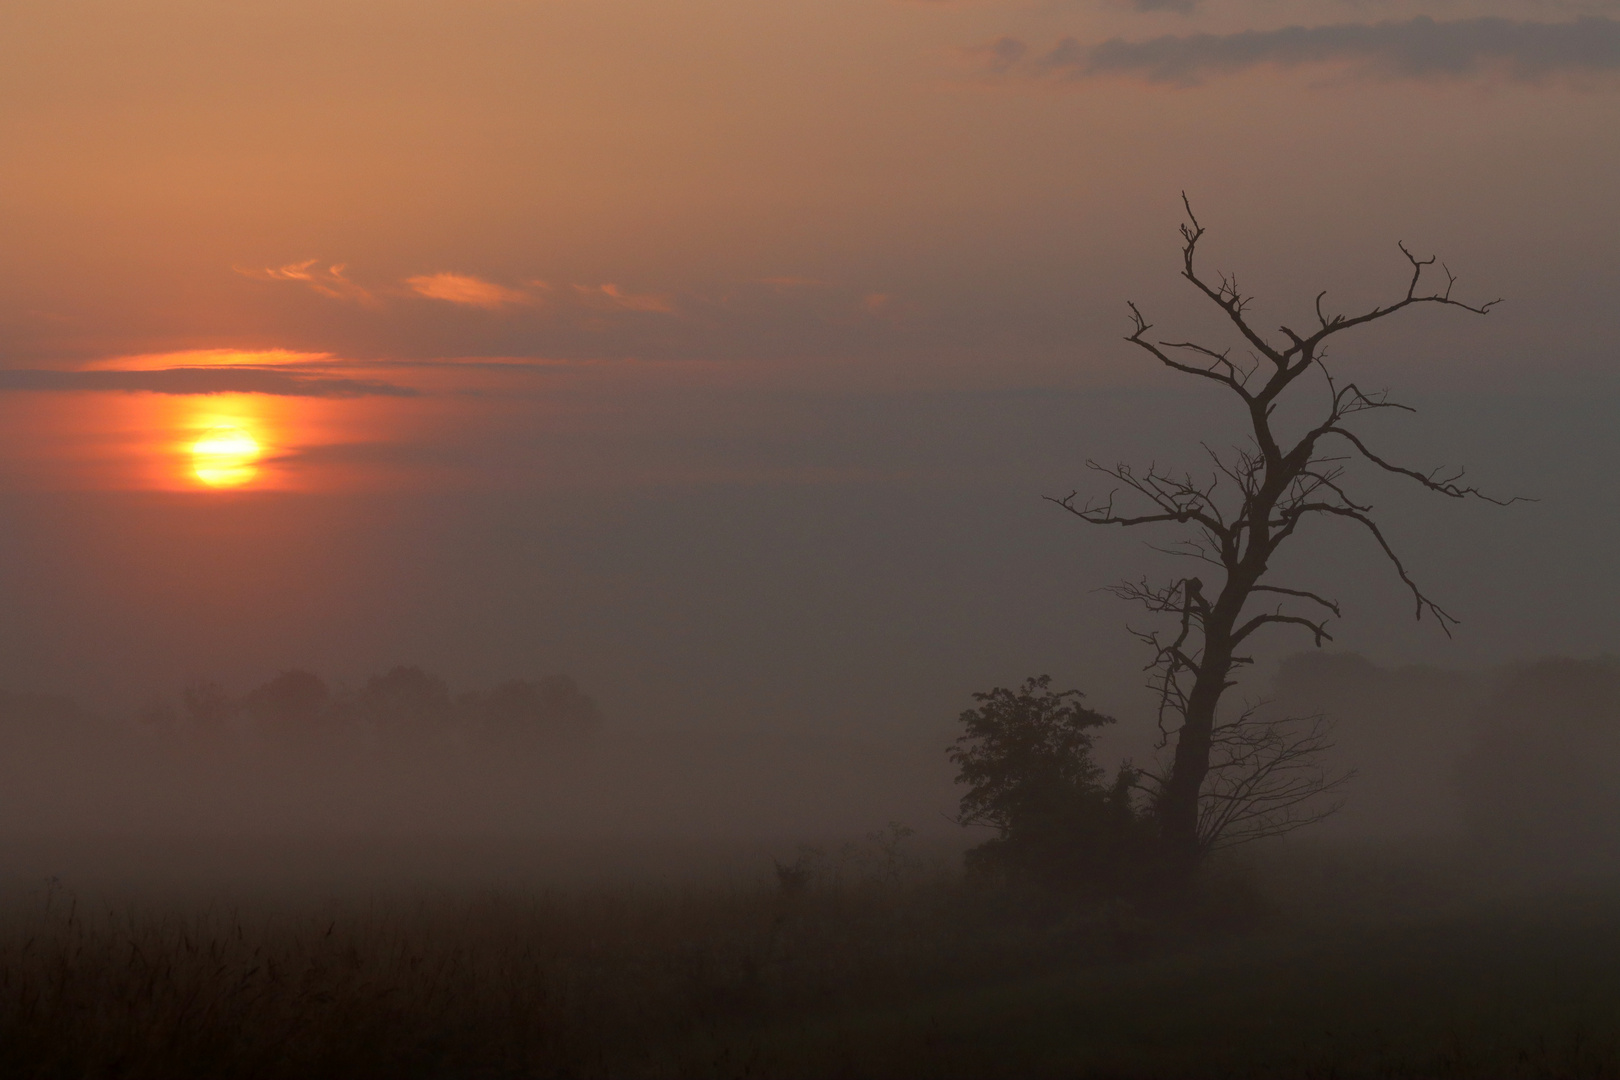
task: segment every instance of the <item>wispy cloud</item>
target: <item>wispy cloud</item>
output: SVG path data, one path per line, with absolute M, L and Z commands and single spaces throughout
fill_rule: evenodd
M 1198 6 L 1199 0 L 1131 0 L 1131 7 L 1136 11 L 1146 13 L 1161 11 L 1168 11 L 1184 15 L 1191 15 Z
M 550 316 L 566 317 L 569 308 L 594 313 L 590 318 L 613 313 L 674 313 L 678 308 L 673 294 L 629 291 L 614 283 L 561 287 L 556 291 L 546 280 L 526 280 L 514 288 L 473 275 L 446 271 L 406 277 L 401 290 L 398 286 L 374 294 L 345 277 L 343 263 L 320 268 L 313 259 L 277 268 L 259 269 L 235 268 L 237 272 L 257 280 L 299 283 L 325 296 L 356 301 L 372 306 L 381 306 L 383 295 L 412 296 L 491 311 L 520 306 L 544 308 Z M 779 286 L 813 283 L 785 278 L 772 280 Z
M 580 301 L 590 307 L 642 312 L 671 313 L 675 311 L 674 298 L 666 294 L 637 294 L 624 292 L 617 284 L 603 284 L 598 286 L 574 285 L 574 289 Z
M 777 291 L 785 291 L 801 289 L 823 288 L 828 287 L 830 283 L 820 279 L 798 276 L 778 276 L 759 279 L 759 283 L 766 285 Z
M 1457 79 L 1490 76 L 1533 82 L 1556 76 L 1620 71 L 1620 22 L 1592 16 L 1566 23 L 1529 22 L 1487 17 L 1442 22 L 1421 16 L 1408 21 L 1302 27 L 1224 34 L 1170 35 L 1138 42 L 1114 39 L 1090 46 L 1068 37 L 1044 55 L 1029 56 L 999 42 L 981 48 L 996 50 L 981 61 L 990 70 L 1001 74 L 1013 68 L 1031 76 L 1077 80 L 1107 76 L 1121 76 L 1185 86 L 1263 66 L 1286 68 L 1332 65 L 1349 66 L 1365 74 L 1388 78 Z
M 509 288 L 474 276 L 445 272 L 428 275 L 418 275 L 406 279 L 406 284 L 417 294 L 427 298 L 492 310 L 511 305 L 531 303 L 533 299 L 530 294 Z
M 966 47 L 960 50 L 963 58 L 970 63 L 997 74 L 1007 73 L 1029 53 L 1029 46 L 1021 40 L 1008 36 L 1002 36 L 992 41 Z
M 371 396 L 411 397 L 419 393 L 413 388 L 372 380 L 245 366 L 241 367 L 185 367 L 149 370 L 80 370 L 14 369 L 0 370 L 0 391 L 99 392 L 143 392 L 174 395 L 199 395 L 241 393 L 296 397 L 348 398 Z
M 345 276 L 346 264 L 338 263 L 322 267 L 316 258 L 275 268 L 256 269 L 235 267 L 236 272 L 257 280 L 299 283 L 329 298 L 352 301 L 364 304 L 374 304 L 377 300 L 371 292 Z
M 86 365 L 86 369 L 101 370 L 149 371 L 175 368 L 222 367 L 232 366 L 273 367 L 328 365 L 335 361 L 332 353 L 271 349 L 246 350 L 221 348 L 217 349 L 196 349 L 173 352 L 116 356 L 92 362 Z

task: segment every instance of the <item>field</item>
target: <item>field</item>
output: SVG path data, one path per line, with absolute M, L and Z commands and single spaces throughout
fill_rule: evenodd
M 812 860 L 802 888 L 770 871 L 729 882 L 482 889 L 256 903 L 90 899 L 55 881 L 13 892 L 0 920 L 0 1075 L 11 1077 L 1096 1076 L 1510 1076 L 1620 1076 L 1620 887 L 1572 881 L 1541 887 L 1405 854 L 1289 849 L 1221 872 L 1201 906 L 1172 915 L 1114 905 L 1082 907 L 966 887 L 948 868 L 900 860 L 882 843 L 855 858 Z

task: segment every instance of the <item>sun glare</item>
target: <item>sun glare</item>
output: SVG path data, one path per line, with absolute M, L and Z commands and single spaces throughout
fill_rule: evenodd
M 191 446 L 193 474 L 204 484 L 211 487 L 233 487 L 245 484 L 252 480 L 258 472 L 257 463 L 262 451 L 259 442 L 247 431 L 234 427 L 218 427 L 208 431 Z

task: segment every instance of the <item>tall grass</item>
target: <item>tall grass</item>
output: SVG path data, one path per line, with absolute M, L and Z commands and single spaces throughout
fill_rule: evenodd
M 1227 883 L 1196 908 L 1150 917 L 1121 904 L 1076 905 L 965 884 L 953 874 L 908 863 L 887 840 L 854 854 L 805 851 L 753 883 L 492 891 L 255 906 L 91 903 L 56 883 L 0 904 L 0 1078 L 414 1078 L 751 1076 L 1620 1076 L 1620 889 L 1611 882 L 1549 898 L 1521 890 L 1488 898 L 1460 871 L 1392 858 L 1289 858 L 1245 879 L 1264 896 Z
M 899 997 L 1045 968 L 1061 960 L 1106 954 L 1118 936 L 1118 919 L 1107 912 L 1041 922 L 1039 928 L 986 934 L 987 903 L 942 872 L 875 861 L 860 867 L 809 850 L 797 864 L 807 880 L 800 886 L 765 877 L 757 885 L 615 888 L 525 894 L 510 892 L 280 908 L 92 906 L 55 884 L 0 916 L 0 1075 L 7 1077 L 362 1077 L 575 1076 L 657 1071 L 663 1048 L 688 1042 L 697 1033 L 754 1027 L 837 1008 L 877 1006 Z

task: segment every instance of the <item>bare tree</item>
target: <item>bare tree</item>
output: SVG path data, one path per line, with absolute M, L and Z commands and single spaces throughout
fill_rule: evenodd
M 1228 755 L 1237 731 L 1217 723 L 1218 708 L 1236 669 L 1253 661 L 1241 652 L 1258 631 L 1276 625 L 1300 627 L 1319 645 L 1330 638 L 1326 621 L 1341 612 L 1335 601 L 1305 589 L 1276 584 L 1267 578 L 1272 558 L 1306 520 L 1324 517 L 1348 521 L 1370 535 L 1412 597 L 1417 619 L 1429 613 L 1447 634 L 1458 621 L 1421 590 L 1371 514 L 1371 506 L 1346 491 L 1345 465 L 1358 459 L 1450 498 L 1475 497 L 1506 505 L 1463 483 L 1463 472 L 1421 471 L 1390 462 L 1370 449 L 1348 423 L 1361 412 L 1409 408 L 1334 378 L 1322 360 L 1330 338 L 1421 304 L 1444 305 L 1484 316 L 1499 300 L 1473 305 L 1451 298 L 1456 278 L 1442 263 L 1443 289 L 1421 292 L 1426 270 L 1436 264 L 1398 245 L 1411 270 L 1404 296 L 1354 316 L 1326 313 L 1323 292 L 1315 297 L 1316 326 L 1302 334 L 1284 325 L 1276 342 L 1256 329 L 1247 313 L 1252 297 L 1240 292 L 1235 276 L 1222 273 L 1209 281 L 1195 264 L 1204 231 L 1183 194 L 1183 277 L 1227 316 L 1248 357 L 1234 360 L 1231 348 L 1148 336 L 1153 327 L 1134 303 L 1129 303 L 1132 331 L 1125 339 L 1171 369 L 1218 384 L 1236 397 L 1247 415 L 1248 440 L 1224 454 L 1205 447 L 1214 466 L 1207 478 L 1150 467 L 1087 465 L 1119 484 L 1104 500 L 1079 503 L 1077 492 L 1051 500 L 1089 524 L 1130 527 L 1169 524 L 1192 528 L 1170 551 L 1208 563 L 1221 575 L 1215 587 L 1192 575 L 1161 584 L 1143 580 L 1114 586 L 1115 594 L 1173 619 L 1174 631 L 1134 631 L 1151 649 L 1161 733 L 1176 744 L 1169 771 L 1156 786 L 1154 811 L 1170 856 L 1190 868 L 1211 845 L 1211 822 L 1225 817 L 1217 836 L 1278 822 L 1283 805 L 1257 815 L 1259 789 L 1229 786 L 1242 771 Z M 1282 801 L 1304 775 L 1294 767 L 1309 763 L 1311 738 L 1278 757 L 1279 743 L 1249 724 L 1247 731 L 1261 737 L 1245 751 L 1251 784 L 1275 784 L 1285 774 Z M 1311 371 L 1325 381 L 1326 405 L 1319 421 L 1291 440 L 1274 428 L 1274 413 L 1286 393 Z M 1212 799 L 1229 807 L 1212 817 L 1200 813 Z M 1117 505 L 1121 493 L 1135 505 Z
M 1324 820 L 1343 806 L 1337 794 L 1354 777 L 1354 770 L 1331 770 L 1325 760 L 1332 747 L 1332 722 L 1324 715 L 1270 717 L 1260 714 L 1261 706 L 1251 706 L 1234 719 L 1213 725 L 1209 766 L 1199 798 L 1196 834 L 1199 853 L 1283 834 Z M 1137 787 L 1159 797 L 1168 778 L 1152 770 L 1139 768 Z

